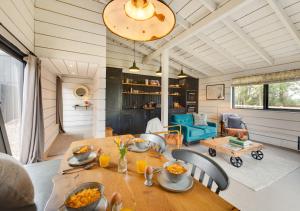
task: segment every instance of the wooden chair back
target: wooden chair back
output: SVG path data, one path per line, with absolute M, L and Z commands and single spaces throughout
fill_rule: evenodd
M 224 190 L 228 188 L 229 184 L 229 179 L 225 171 L 214 161 L 208 157 L 202 154 L 198 153 L 197 152 L 185 149 L 176 149 L 172 151 L 172 155 L 174 159 L 184 161 L 184 162 L 192 164 L 192 169 L 191 176 L 195 177 L 195 172 L 197 168 L 200 170 L 200 174 L 199 178 L 196 178 L 200 181 L 199 182 L 203 183 L 205 175 L 208 175 L 209 179 L 208 178 L 207 188 L 211 189 L 212 187 L 213 182 L 215 182 L 217 186 L 216 193 L 219 194 L 219 192 Z

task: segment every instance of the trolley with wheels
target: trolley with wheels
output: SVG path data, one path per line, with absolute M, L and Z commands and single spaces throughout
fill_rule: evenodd
M 258 160 L 262 160 L 264 156 L 263 152 L 262 151 L 263 145 L 260 143 L 252 142 L 249 147 L 238 149 L 239 150 L 229 147 L 229 137 L 219 137 L 221 138 L 217 138 L 210 140 L 206 140 L 199 142 L 204 146 L 208 147 L 208 152 L 210 156 L 214 157 L 219 153 L 223 153 L 230 156 L 230 163 L 234 166 L 238 168 L 242 166 L 243 165 L 243 161 L 241 157 L 243 155 L 250 153 L 251 153 L 252 158 Z

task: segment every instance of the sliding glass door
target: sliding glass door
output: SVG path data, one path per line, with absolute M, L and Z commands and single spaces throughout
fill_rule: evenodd
M 15 158 L 19 159 L 20 155 L 20 149 L 21 145 L 20 140 L 20 122 L 21 118 L 22 98 L 23 76 L 24 67 L 24 63 L 18 60 L 6 53 L 0 49 L 0 107 L 10 147 L 12 154 Z

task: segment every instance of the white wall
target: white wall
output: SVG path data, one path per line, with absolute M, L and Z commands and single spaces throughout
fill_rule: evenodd
M 44 119 L 45 137 L 45 148 L 44 146 L 45 152 L 55 139 L 58 134 L 59 130 L 58 124 L 56 124 L 56 75 L 47 70 L 42 64 L 42 70 L 41 74 L 42 82 L 41 87 L 42 85 L 42 92 L 43 114 Z
M 32 51 L 34 51 L 34 0 L 1 0 L 0 9 L 0 19 L 2 24 L 22 42 L 28 48 Z M 23 51 L 26 52 L 26 50 L 17 42 L 4 30 L 0 28 L 0 33 L 10 40 L 13 43 Z
M 231 109 L 231 86 L 232 78 L 247 75 L 268 72 L 300 68 L 300 61 L 286 65 L 279 65 L 275 67 L 255 70 L 251 71 L 241 72 L 234 74 L 229 74 L 216 77 L 211 77 L 200 79 L 199 86 L 199 112 L 203 112 L 207 113 L 210 120 L 219 123 L 221 114 L 225 112 L 233 112 L 239 114 L 247 124 L 250 132 L 251 139 L 266 143 L 285 147 L 293 149 L 297 149 L 297 139 L 300 134 L 300 112 L 274 111 L 264 111 L 244 109 Z M 206 100 L 206 85 L 210 84 L 225 84 L 225 100 L 216 101 L 212 100 Z
M 75 111 L 74 105 L 83 105 L 83 100 L 75 96 L 73 92 L 76 87 L 83 85 L 89 88 L 90 94 L 90 100 L 92 104 L 94 104 L 92 98 L 93 92 L 93 84 L 91 79 L 78 78 L 74 77 L 63 77 L 62 91 L 63 105 L 63 120 L 64 130 L 69 134 L 73 134 L 80 135 L 84 138 L 88 138 L 92 137 L 93 109 L 94 108 L 90 107 L 86 110 L 85 108 L 77 108 Z
M 54 58 L 100 64 L 105 66 L 106 58 L 106 29 L 103 23 L 102 16 L 103 4 L 92 0 L 41 0 L 35 0 L 35 52 L 39 57 Z

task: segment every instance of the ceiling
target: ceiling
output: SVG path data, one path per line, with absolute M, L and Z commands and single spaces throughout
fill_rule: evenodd
M 75 61 L 68 60 L 62 59 L 45 58 L 41 58 L 43 67 L 54 73 L 55 73 L 61 76 L 77 76 L 87 78 L 94 78 L 97 71 L 100 66 L 101 65 L 91 63 Z
M 152 63 L 159 64 L 161 52 L 166 49 L 170 49 L 171 68 L 178 70 L 182 66 L 191 73 L 200 78 L 253 70 L 267 67 L 271 67 L 292 62 L 300 61 L 300 0 L 165 0 L 165 3 L 169 5 L 176 14 L 176 25 L 173 31 L 167 36 L 159 40 L 147 42 L 137 42 L 136 49 L 142 57 L 145 65 Z M 44 64 L 48 69 L 60 75 L 76 75 L 81 77 L 94 78 L 97 69 L 101 67 L 97 64 L 85 62 L 73 61 L 73 59 L 61 59 L 57 56 L 56 59 L 50 58 L 43 58 Z M 129 48 L 132 48 L 131 43 L 107 31 L 106 36 L 107 40 L 113 40 L 124 45 Z M 92 0 L 91 2 L 97 3 L 102 10 L 109 0 Z M 154 73 L 158 68 L 153 68 Z
M 212 76 L 243 71 L 247 71 L 259 68 L 274 66 L 300 60 L 300 0 L 204 0 L 164 0 L 173 10 L 176 14 L 177 22 L 176 26 L 172 32 L 164 38 L 156 41 L 146 42 L 141 42 L 137 44 L 137 51 L 141 52 L 145 49 L 151 50 L 152 54 L 145 54 L 145 62 L 153 59 L 159 61 L 159 56 L 163 49 L 170 48 L 170 56 L 173 60 L 182 65 L 188 67 L 193 71 L 198 72 L 200 77 Z M 108 33 L 107 35 L 110 39 L 114 39 L 114 35 Z M 106 0 L 97 0 L 105 4 Z M 172 43 L 171 48 L 167 46 Z

